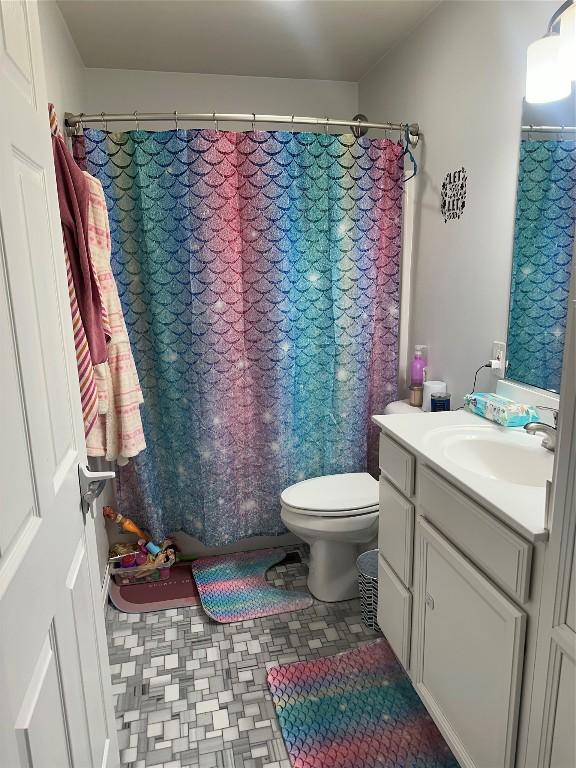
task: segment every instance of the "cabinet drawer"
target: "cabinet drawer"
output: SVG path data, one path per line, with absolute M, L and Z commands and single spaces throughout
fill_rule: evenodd
M 404 667 L 408 670 L 410 655 L 410 640 L 412 595 L 402 584 L 380 554 L 378 560 L 378 622 L 381 629 L 397 657 Z
M 415 462 L 414 456 L 399 445 L 385 434 L 381 434 L 380 438 L 379 455 L 379 465 L 381 470 L 388 479 L 407 496 L 412 496 L 414 492 L 414 484 Z
M 427 467 L 420 467 L 419 472 L 418 503 L 421 514 L 442 532 L 503 589 L 522 603 L 528 600 L 532 549 L 532 545 L 520 537 L 483 508 Z
M 412 563 L 414 516 L 414 506 L 397 491 L 393 487 L 383 476 L 380 480 L 380 501 L 379 534 L 378 539 L 380 552 L 404 584 L 409 587 L 412 582 Z

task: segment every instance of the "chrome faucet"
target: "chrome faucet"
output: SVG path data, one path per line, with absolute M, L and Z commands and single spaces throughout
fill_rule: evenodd
M 549 451 L 554 452 L 556 447 L 557 431 L 556 426 L 552 426 L 539 422 L 534 421 L 525 425 L 524 428 L 529 434 L 543 433 L 545 436 L 542 442 L 542 446 Z M 557 424 L 558 412 L 554 410 L 554 423 Z

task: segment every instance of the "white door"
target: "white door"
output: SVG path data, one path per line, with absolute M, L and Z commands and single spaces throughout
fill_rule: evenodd
M 552 514 L 542 593 L 542 609 L 539 623 L 534 682 L 526 761 L 525 765 L 540 768 L 574 768 L 576 764 L 576 495 L 576 280 L 576 256 L 573 261 L 572 284 L 564 354 L 559 428 L 551 503 Z
M 61 232 L 59 223 L 36 3 L 17 0 L 2 0 L 0 7 L 0 761 L 1 768 L 90 768 L 119 765 L 92 519 L 84 521 L 80 504 L 78 465 L 86 460 Z

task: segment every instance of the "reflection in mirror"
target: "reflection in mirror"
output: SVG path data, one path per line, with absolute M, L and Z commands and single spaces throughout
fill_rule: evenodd
M 544 110 L 541 104 L 536 114 L 532 105 L 525 105 L 519 163 L 508 334 L 507 378 L 547 390 L 559 392 L 576 217 L 576 125 L 573 96 L 564 103 L 558 102 Z

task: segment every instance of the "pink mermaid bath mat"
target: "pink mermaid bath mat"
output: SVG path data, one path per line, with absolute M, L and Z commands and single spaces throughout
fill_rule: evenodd
M 309 593 L 290 591 L 274 587 L 266 581 L 265 574 L 268 569 L 285 559 L 287 553 L 279 548 L 199 559 L 192 563 L 192 572 L 197 586 L 200 599 L 205 612 L 216 621 L 222 623 L 232 623 L 260 617 L 303 609 L 312 605 L 313 601 Z
M 273 667 L 269 670 L 267 679 L 291 763 L 294 768 L 414 768 L 458 768 L 458 764 L 420 700 L 386 640 L 381 639 L 338 655 Z

